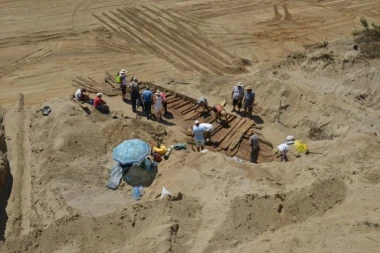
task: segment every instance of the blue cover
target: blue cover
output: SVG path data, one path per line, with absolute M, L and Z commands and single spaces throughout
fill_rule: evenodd
M 150 153 L 150 148 L 149 144 L 139 139 L 133 139 L 131 140 L 126 140 L 124 141 L 113 150 L 113 159 L 119 163 L 119 164 L 124 165 L 130 164 L 139 163 L 145 159 Z

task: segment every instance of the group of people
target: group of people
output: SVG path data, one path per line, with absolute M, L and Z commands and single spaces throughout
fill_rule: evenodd
M 259 138 L 257 134 L 253 133 L 250 137 L 249 140 L 249 144 L 251 149 L 250 152 L 250 162 L 255 163 L 257 163 L 258 158 L 260 150 Z M 289 150 L 289 146 L 285 143 L 281 143 L 277 148 L 273 150 L 273 154 L 274 158 L 280 157 L 280 162 L 284 162 L 288 161 L 287 154 Z
M 98 92 L 93 100 L 89 98 L 89 96 L 86 89 L 84 88 L 79 88 L 75 93 L 75 98 L 77 101 L 88 102 L 96 109 L 104 113 L 108 113 L 109 112 L 109 108 L 107 104 L 102 98 L 103 94 L 99 92 L 99 94 Z
M 120 84 L 120 88 L 122 92 L 122 100 L 126 101 L 125 97 L 127 92 L 129 92 L 131 96 L 131 100 L 132 110 L 135 114 L 137 111 L 137 106 L 141 106 L 146 113 L 147 119 L 150 119 L 152 114 L 151 111 L 152 105 L 154 105 L 155 113 L 158 121 L 161 121 L 163 115 L 162 111 L 164 111 L 164 114 L 167 114 L 167 101 L 166 94 L 157 90 L 154 95 L 148 86 L 145 90 L 144 90 L 140 97 L 140 88 L 139 83 L 137 78 L 133 77 L 131 78 L 131 82 L 128 86 L 127 79 L 127 70 L 123 69 L 116 75 L 116 82 Z
M 243 107 L 244 112 L 244 116 L 246 116 L 250 118 L 252 118 L 253 105 L 255 100 L 255 94 L 251 86 L 247 86 L 246 88 L 246 92 L 244 92 L 243 84 L 239 81 L 233 88 L 231 93 L 232 103 L 233 107 L 232 112 L 237 112 L 239 115 L 242 107 Z M 234 109 L 237 107 L 238 110 Z
M 212 109 L 215 114 L 215 121 L 218 122 L 218 120 L 224 118 L 225 121 L 228 125 L 227 113 L 223 106 L 219 104 L 217 104 L 212 107 Z M 196 105 L 195 112 L 197 112 L 199 108 L 202 108 L 202 112 L 201 113 L 205 111 L 206 110 L 209 114 L 210 110 L 207 100 L 205 97 L 201 97 L 196 101 Z

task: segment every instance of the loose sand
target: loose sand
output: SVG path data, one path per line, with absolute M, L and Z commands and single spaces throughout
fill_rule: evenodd
M 0 208 L 0 252 L 7 252 L 326 252 L 379 252 L 380 238 L 380 169 L 379 85 L 380 80 L 379 59 L 366 59 L 353 49 L 352 31 L 360 27 L 358 12 L 379 25 L 379 5 L 372 1 L 196 1 L 140 1 L 138 5 L 130 1 L 20 1 L 1 2 L 0 67 L 0 104 L 2 108 L 0 125 L 0 185 L 4 191 Z M 138 203 L 131 198 L 132 188 L 123 181 L 117 191 L 107 190 L 108 172 L 113 164 L 112 149 L 124 139 L 136 138 L 168 144 L 188 141 L 173 119 L 166 125 L 144 119 L 135 119 L 130 107 L 121 101 L 120 97 L 105 97 L 113 112 L 107 116 L 91 110 L 89 115 L 68 97 L 76 91 L 70 81 L 77 76 L 91 77 L 100 81 L 104 80 L 104 71 L 116 72 L 122 68 L 128 69 L 128 75 L 158 84 L 193 97 L 207 95 L 211 104 L 227 100 L 227 109 L 231 111 L 230 90 L 238 80 L 254 88 L 257 104 L 253 112 L 262 118 L 264 136 L 275 145 L 281 143 L 288 134 L 307 142 L 312 152 L 287 163 L 278 162 L 258 164 L 238 163 L 220 153 L 209 152 L 200 154 L 190 150 L 173 151 L 169 159 L 159 164 L 157 174 L 151 186 L 144 189 L 144 195 Z M 162 186 L 174 194 L 172 198 L 159 199 Z M 53 111 L 46 117 L 42 116 L 41 108 L 48 104 Z M 7 187 L 3 186 L 3 179 L 9 169 Z

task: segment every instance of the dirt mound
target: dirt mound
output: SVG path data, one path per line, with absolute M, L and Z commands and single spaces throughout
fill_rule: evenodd
M 27 251 L 56 252 L 84 252 L 113 251 L 117 250 L 132 252 L 141 252 L 142 248 L 146 252 L 185 252 L 192 246 L 188 242 L 198 230 L 200 225 L 201 208 L 196 199 L 183 195 L 181 200 L 177 201 L 171 201 L 167 199 L 151 201 L 127 206 L 113 214 L 92 218 L 76 214 L 68 215 L 56 220 L 56 222 L 44 230 L 37 230 L 22 239 L 15 239 L 14 243 L 10 242 L 2 249 L 8 252 L 23 252 Z M 55 243 L 51 243 L 53 239 Z
M 102 133 L 107 139 L 107 145 L 110 147 L 114 147 L 123 141 L 127 139 L 132 139 L 139 138 L 147 142 L 152 141 L 156 144 L 159 142 L 163 143 L 166 140 L 168 132 L 162 125 L 152 124 L 151 122 L 143 121 L 136 119 L 129 119 L 127 120 L 115 120 L 106 122 L 104 127 Z
M 380 183 L 380 170 L 378 169 L 373 169 L 375 170 L 368 171 L 363 175 L 361 177 L 361 181 L 371 184 L 376 185 Z
M 337 179 L 328 179 L 315 182 L 310 187 L 306 187 L 298 191 L 294 191 L 284 194 L 268 195 L 260 196 L 256 194 L 250 194 L 243 196 L 239 196 L 233 199 L 230 205 L 231 209 L 227 215 L 227 218 L 216 232 L 210 243 L 208 252 L 214 252 L 221 249 L 221 245 L 227 243 L 231 248 L 244 242 L 249 235 L 259 236 L 262 233 L 269 230 L 273 231 L 281 227 L 291 224 L 304 221 L 314 215 L 321 215 L 328 210 L 344 200 L 346 193 L 346 187 L 344 181 Z

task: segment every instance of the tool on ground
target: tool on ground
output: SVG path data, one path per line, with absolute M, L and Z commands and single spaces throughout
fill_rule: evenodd
M 172 150 L 174 149 L 174 145 L 171 145 L 167 151 L 164 156 L 164 159 L 167 160 L 168 159 L 170 155 Z

